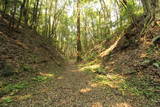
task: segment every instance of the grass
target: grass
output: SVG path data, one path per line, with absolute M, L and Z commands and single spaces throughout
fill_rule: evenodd
M 14 95 L 15 94 L 20 90 L 28 87 L 28 83 L 26 82 L 18 82 L 20 83 L 12 84 L 4 84 L 0 89 L 0 96 L 5 96 L 3 95 L 9 94 Z
M 114 74 L 100 75 L 97 74 L 93 80 L 91 81 L 94 82 L 95 82 L 99 84 L 100 85 L 104 86 L 108 86 L 112 88 L 119 88 L 121 83 L 125 82 L 124 81 L 124 78 L 121 76 L 117 74 L 118 75 Z
M 3 106 L 7 104 L 8 103 L 10 103 L 14 101 L 12 98 L 14 96 L 20 91 L 23 89 L 27 88 L 28 86 L 29 88 L 29 84 L 26 82 L 20 82 L 15 84 L 11 83 L 13 84 L 9 83 L 5 84 L 1 86 L 0 91 L 0 95 L 2 98 L 0 100 L 0 106 Z
M 102 86 L 106 87 L 110 86 L 108 87 L 116 89 L 121 93 L 123 94 L 121 95 L 135 96 L 140 97 L 144 97 L 151 103 L 155 103 L 159 101 L 160 99 L 160 92 L 159 94 L 160 88 L 160 84 L 158 85 L 154 85 L 153 80 L 148 77 L 144 76 L 138 76 L 124 77 L 120 75 L 116 74 L 112 74 L 102 75 L 96 74 L 95 78 L 91 81 L 94 82 L 95 82 Z
M 48 80 L 49 80 L 49 78 L 45 76 L 37 76 L 33 78 L 33 81 L 40 82 L 44 82 Z
M 10 103 L 14 100 L 10 97 L 6 97 L 2 99 L 2 103 Z
M 115 89 L 123 95 L 132 96 L 143 97 L 147 99 L 151 104 L 154 104 L 160 100 L 160 93 L 157 92 L 160 92 L 160 84 L 158 85 L 154 85 L 154 81 L 149 77 L 151 76 L 143 75 L 135 75 L 129 76 L 127 77 L 117 73 L 120 71 L 121 71 L 119 66 L 117 66 L 113 72 L 109 72 L 105 69 L 99 65 L 100 66 L 96 66 L 96 65 L 97 64 L 92 62 L 91 64 L 89 63 L 90 64 L 81 65 L 82 68 L 81 69 L 82 72 L 86 72 L 87 74 L 91 74 L 91 73 L 95 75 L 92 81 L 94 83 L 96 83 L 100 85 L 105 87 L 109 87 L 112 89 L 110 90 Z M 154 66 L 158 68 L 159 68 L 160 64 L 159 61 L 157 61 L 152 65 Z M 126 72 L 132 72 L 134 71 L 128 68 L 128 71 Z M 146 60 L 142 63 L 148 63 L 148 60 Z M 107 88 L 108 91 L 109 88 Z
M 98 63 L 94 61 L 91 62 L 86 64 L 82 64 L 78 66 L 80 66 L 80 71 L 88 73 L 93 73 L 102 74 L 106 74 L 107 73 L 106 69 L 105 69 Z

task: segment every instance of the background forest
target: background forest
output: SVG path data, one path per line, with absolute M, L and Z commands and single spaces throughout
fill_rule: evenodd
M 83 0 L 78 3 L 74 0 L 41 0 L 43 1 L 37 0 L 1 0 L 1 9 L 4 14 L 9 14 L 13 17 L 10 22 L 10 27 L 14 25 L 15 18 L 18 22 L 16 29 L 22 23 L 27 25 L 36 30 L 40 34 L 44 36 L 49 39 L 53 39 L 55 44 L 59 45 L 58 46 L 66 56 L 76 56 L 76 42 L 77 22 L 77 18 L 80 17 L 80 27 L 82 50 L 82 54 L 86 53 L 89 49 L 93 48 L 95 44 L 101 43 L 102 41 L 109 40 L 114 37 L 119 36 L 114 33 L 122 31 L 126 28 L 132 23 L 133 23 L 136 18 L 141 16 L 144 12 L 143 6 L 149 4 L 141 2 L 141 0 L 107 0 L 109 1 L 101 0 Z M 153 3 L 158 5 L 158 2 Z M 76 6 L 79 5 L 79 7 Z

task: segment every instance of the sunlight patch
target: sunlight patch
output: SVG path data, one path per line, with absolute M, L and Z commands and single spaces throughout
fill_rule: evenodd
M 103 107 L 103 105 L 99 102 L 97 102 L 95 103 L 90 107 Z
M 143 53 L 139 56 L 142 58 L 148 57 L 147 56 L 147 54 L 145 53 Z
M 80 71 L 85 71 L 87 69 L 91 69 L 92 70 L 96 69 L 100 67 L 100 64 L 94 64 L 96 65 L 86 66 L 80 69 Z
M 124 82 L 124 77 L 123 77 L 119 75 L 111 74 L 107 74 L 109 75 L 97 75 L 93 81 L 100 84 L 101 85 L 107 85 L 111 87 L 112 88 L 116 88 L 120 87 L 120 84 Z
M 60 76 L 56 79 L 62 80 L 60 79 L 64 79 L 64 77 L 63 76 Z
M 16 100 L 24 100 L 32 97 L 32 95 L 30 94 L 26 94 L 28 95 L 18 96 L 17 95 Z
M 81 93 L 86 93 L 91 91 L 91 88 L 83 88 L 85 89 L 81 89 L 80 92 Z
M 94 88 L 98 86 L 98 84 L 94 83 L 90 84 L 90 86 Z
M 39 73 L 41 76 L 52 77 L 54 76 L 54 74 L 48 73 L 44 73 L 41 72 Z
M 132 107 L 130 104 L 126 103 L 118 103 L 116 104 L 111 106 L 114 107 Z

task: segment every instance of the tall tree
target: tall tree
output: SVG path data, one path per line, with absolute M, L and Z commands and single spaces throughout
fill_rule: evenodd
M 77 62 L 80 62 L 82 60 L 81 55 L 82 48 L 81 43 L 81 38 L 80 34 L 81 36 L 80 25 L 80 0 L 77 0 Z
M 15 25 L 15 20 L 16 22 L 15 17 L 17 10 L 17 6 L 18 0 L 14 0 L 13 5 L 13 9 L 11 9 L 11 13 L 12 17 L 10 19 L 9 25 L 9 29 L 13 29 Z
M 21 23 L 22 17 L 23 15 L 26 2 L 26 0 L 22 0 L 24 1 L 21 3 L 20 13 L 19 20 L 17 26 L 18 29 L 19 27 L 19 26 Z

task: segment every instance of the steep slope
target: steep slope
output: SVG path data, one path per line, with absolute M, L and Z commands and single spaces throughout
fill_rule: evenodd
M 152 71 L 155 71 L 151 73 L 154 73 L 160 77 L 159 66 L 160 68 L 159 60 L 160 62 L 160 56 L 159 58 L 160 52 L 160 43 L 159 45 L 160 39 L 160 28 L 159 21 L 156 21 L 157 24 L 153 25 L 152 25 L 146 30 L 145 34 L 136 36 L 130 40 L 134 40 L 134 43 L 133 41 L 129 41 L 130 43 L 130 45 L 127 44 L 126 39 L 120 39 L 119 41 L 117 40 L 114 44 L 117 42 L 117 43 L 114 50 L 109 49 L 113 46 L 113 45 L 100 54 L 103 58 L 103 61 L 105 66 L 113 66 L 110 68 L 115 68 L 114 65 L 120 65 L 123 70 L 121 70 L 121 73 L 125 74 L 124 70 L 125 70 L 124 68 L 126 67 L 122 67 L 123 65 L 126 66 L 134 68 L 137 72 L 140 71 L 148 71 L 148 73 Z M 127 34 L 126 32 L 124 36 L 131 32 L 129 29 Z M 129 45 L 125 47 L 121 45 Z M 109 52 L 109 54 L 105 54 L 108 52 Z M 108 51 L 112 50 L 111 51 L 111 52 Z
M 7 24 L 8 22 L 7 20 L 1 17 L 0 18 L 0 58 L 1 66 L 5 64 L 1 64 L 3 63 L 8 63 L 16 67 L 16 68 L 20 68 L 23 65 L 34 65 L 35 67 L 46 62 L 52 61 L 55 62 L 55 65 L 60 66 L 61 63 L 63 59 L 60 52 L 57 49 L 53 44 L 52 42 L 48 40 L 44 37 L 40 35 L 33 30 L 27 27 L 21 27 L 21 28 L 17 30 L 9 31 Z M 1 69 L 3 69 L 2 66 Z
M 158 20 L 154 23 L 156 24 L 151 24 L 145 31 L 144 33 L 140 35 L 140 34 L 133 31 L 132 30 L 134 29 L 128 29 L 124 32 L 118 37 L 113 39 L 113 40 L 102 43 L 99 47 L 94 49 L 90 54 L 93 55 L 92 57 L 95 61 L 89 63 L 90 66 L 91 64 L 92 69 L 86 69 L 93 72 L 97 74 L 98 76 L 102 77 L 104 77 L 99 79 L 103 84 L 112 85 L 116 85 L 116 89 L 121 91 L 120 92 L 125 96 L 132 96 L 139 98 L 139 97 L 143 97 L 148 100 L 148 101 L 151 105 L 155 107 L 159 107 L 160 105 L 160 27 L 159 20 Z M 95 69 L 94 68 L 101 60 L 101 66 Z M 119 83 L 118 82 L 123 78 L 123 82 Z M 127 36 L 131 36 L 128 40 L 126 36 Z M 134 35 L 131 35 L 131 33 L 134 33 Z M 103 48 L 106 47 L 106 49 Z M 116 76 L 116 78 L 113 77 Z M 98 55 L 96 54 L 99 53 Z
M 36 32 L 27 26 L 21 25 L 19 29 L 15 29 L 10 31 L 8 27 L 8 17 L 10 16 L 6 16 L 6 18 L 2 18 L 0 15 L 0 97 L 7 95 L 13 92 L 13 91 L 21 89 L 23 87 L 23 83 L 20 82 L 32 80 L 35 77 L 41 73 L 46 72 L 48 68 L 48 65 L 52 66 L 52 73 L 59 71 L 57 70 L 63 67 L 64 61 L 63 55 L 58 50 L 54 44 L 53 41 L 46 38 L 40 35 Z M 18 87 L 14 85 L 21 84 L 22 86 Z

